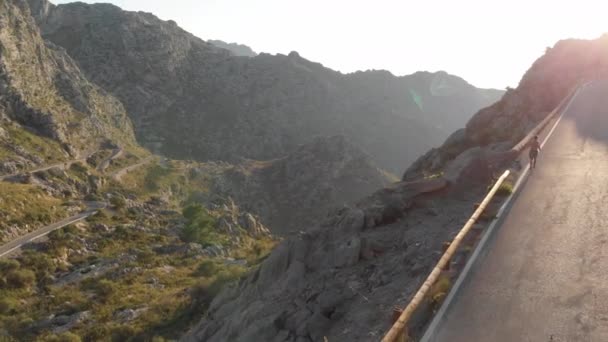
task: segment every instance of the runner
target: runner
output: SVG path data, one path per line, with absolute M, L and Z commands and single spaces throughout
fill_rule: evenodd
M 531 169 L 535 169 L 536 165 L 537 158 L 540 150 L 540 144 L 538 140 L 538 136 L 535 136 L 531 143 L 530 144 L 529 156 L 530 160 L 530 165 Z

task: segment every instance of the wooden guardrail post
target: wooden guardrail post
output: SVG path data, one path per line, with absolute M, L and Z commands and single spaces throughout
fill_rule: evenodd
M 497 191 L 504 181 L 509 176 L 510 171 L 506 170 L 497 181 L 476 210 L 457 235 L 442 256 L 439 261 L 418 291 L 382 340 L 382 342 L 396 342 L 407 341 L 407 323 L 417 308 L 422 302 L 429 292 L 431 288 L 453 256 L 460 245 L 463 239 L 473 226 L 492 199 Z

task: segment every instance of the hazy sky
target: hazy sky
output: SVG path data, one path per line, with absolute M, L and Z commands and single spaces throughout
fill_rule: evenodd
M 281 53 L 286 54 L 295 49 L 304 57 L 343 72 L 372 69 L 386 69 L 397 75 L 409 74 L 419 70 L 435 71 L 443 70 L 462 77 L 476 86 L 502 88 L 516 85 L 531 63 L 544 52 L 545 48 L 564 38 L 595 38 L 608 31 L 608 5 L 607 1 L 591 0 L 566 1 L 528 0 L 496 1 L 492 0 L 367 0 L 311 0 L 305 1 L 273 0 L 107 0 L 125 9 L 151 12 L 164 20 L 173 19 L 183 28 L 204 39 L 217 39 L 249 45 L 257 52 Z M 63 0 L 55 3 L 72 2 Z

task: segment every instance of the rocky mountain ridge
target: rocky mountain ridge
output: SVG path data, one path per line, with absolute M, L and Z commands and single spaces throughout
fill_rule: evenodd
M 55 7 L 44 0 L 30 0 L 31 6 L 38 9 L 35 14 L 44 38 L 63 48 L 76 60 L 90 79 L 121 100 L 133 121 L 138 142 L 169 157 L 181 159 L 237 161 L 241 158 L 264 160 L 282 157 L 315 136 L 345 135 L 356 145 L 371 156 L 379 167 L 395 173 L 400 172 L 415 158 L 429 148 L 438 144 L 453 130 L 462 126 L 472 113 L 498 99 L 503 92 L 478 89 L 458 78 L 444 73 L 421 73 L 397 78 L 386 71 L 370 71 L 344 75 L 305 59 L 294 51 L 287 56 L 263 54 L 253 57 L 239 56 L 200 39 L 181 29 L 173 21 L 163 21 L 148 13 L 124 11 L 112 5 L 72 3 Z

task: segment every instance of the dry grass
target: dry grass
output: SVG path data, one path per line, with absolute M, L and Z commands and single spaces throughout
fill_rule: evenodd
M 41 189 L 32 185 L 0 182 L 0 227 L 6 227 L 9 225 L 17 225 L 25 231 L 30 231 L 40 226 L 51 223 L 58 219 L 66 217 L 65 207 L 61 206 L 63 201 L 59 199 L 49 196 Z
M 40 157 L 44 159 L 46 163 L 52 163 L 61 161 L 65 159 L 65 155 L 59 143 L 51 139 L 41 137 L 15 124 L 9 124 L 2 127 L 8 132 L 9 139 L 8 145 L 0 144 L 0 160 L 9 158 L 15 155 L 15 152 L 8 148 L 9 144 L 12 145 L 18 146 L 29 153 Z

